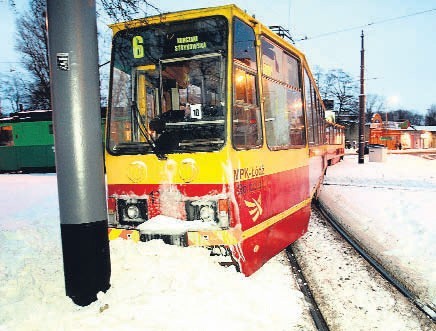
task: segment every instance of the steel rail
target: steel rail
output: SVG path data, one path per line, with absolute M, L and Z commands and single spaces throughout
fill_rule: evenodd
M 306 300 L 309 304 L 309 311 L 312 318 L 318 331 L 328 331 L 330 330 L 322 314 L 308 285 L 301 268 L 292 249 L 290 244 L 286 249 L 286 253 L 289 260 L 298 285 L 300 290 L 304 295 Z
M 324 209 L 318 200 L 314 200 L 312 205 L 314 209 L 318 211 L 332 226 L 366 261 L 385 279 L 391 284 L 412 303 L 429 318 L 434 322 L 436 321 L 436 312 L 431 307 L 420 301 L 418 297 L 410 291 L 381 264 L 374 258 L 350 235 L 347 232 L 335 219 L 334 216 Z

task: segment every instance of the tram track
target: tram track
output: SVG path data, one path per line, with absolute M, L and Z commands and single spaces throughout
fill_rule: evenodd
M 335 227 L 336 223 L 332 217 L 313 204 L 313 218 L 307 234 L 298 241 L 287 248 L 286 253 L 292 268 L 295 280 L 308 303 L 308 310 L 316 330 L 372 330 L 388 328 L 399 330 L 435 330 L 434 318 L 427 312 L 428 308 L 424 305 L 397 280 L 384 270 L 383 266 L 368 255 L 362 247 L 342 229 Z M 386 324 L 388 319 L 396 326 Z
M 416 295 L 408 289 L 378 261 L 370 254 L 350 235 L 345 230 L 334 218 L 332 215 L 327 212 L 316 199 L 312 205 L 312 207 L 320 213 L 323 217 L 355 250 L 361 256 L 387 281 L 429 318 L 434 322 L 436 322 L 436 312 L 432 308 L 420 301 Z
M 306 280 L 301 268 L 295 255 L 292 249 L 292 244 L 286 248 L 286 254 L 290 263 L 297 284 L 300 290 L 303 294 L 307 303 L 308 303 L 310 316 L 311 316 L 315 326 L 318 331 L 328 331 L 330 330 L 309 286 Z

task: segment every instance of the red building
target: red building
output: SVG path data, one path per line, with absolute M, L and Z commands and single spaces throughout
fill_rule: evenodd
M 398 122 L 388 121 L 384 121 L 379 113 L 375 113 L 371 120 L 369 132 L 369 144 L 380 144 L 385 146 L 389 149 L 408 149 L 412 148 L 417 149 L 422 149 L 436 147 L 436 126 L 411 126 L 408 120 Z

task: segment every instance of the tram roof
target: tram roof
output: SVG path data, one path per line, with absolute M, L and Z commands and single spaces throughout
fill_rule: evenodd
M 17 122 L 26 122 L 45 121 L 49 120 L 48 121 L 52 120 L 52 110 L 34 110 L 30 111 L 21 111 L 10 113 L 8 117 L 6 117 L 0 118 L 0 123 Z

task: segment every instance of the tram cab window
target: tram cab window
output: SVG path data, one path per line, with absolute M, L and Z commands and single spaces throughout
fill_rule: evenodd
M 228 22 L 223 16 L 213 16 L 172 23 L 142 26 L 117 32 L 113 39 L 112 49 L 113 59 L 111 69 L 110 103 L 108 117 L 107 150 L 114 155 L 131 154 L 156 154 L 159 158 L 163 154 L 186 153 L 208 151 L 217 151 L 225 145 L 226 103 L 226 90 L 227 34 Z M 162 130 L 152 130 L 151 124 L 153 120 L 165 125 Z M 164 136 L 178 137 L 176 141 L 162 138 Z
M 255 37 L 253 29 L 236 18 L 234 24 L 234 38 L 233 97 L 232 130 L 232 136 L 233 144 L 236 149 L 248 149 L 260 147 L 262 144 L 262 133 L 260 108 L 258 104 L 258 94 L 256 80 L 257 75 L 256 64 Z

